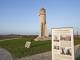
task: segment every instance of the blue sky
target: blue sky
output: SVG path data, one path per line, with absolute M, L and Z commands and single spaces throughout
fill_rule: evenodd
M 51 32 L 51 28 L 62 27 L 74 27 L 75 33 L 78 29 L 79 32 L 80 28 L 80 0 L 0 0 L 0 34 L 38 34 L 39 32 L 39 12 L 40 8 L 44 7 L 46 10 L 46 18 L 47 24 L 49 31 L 50 32 Z

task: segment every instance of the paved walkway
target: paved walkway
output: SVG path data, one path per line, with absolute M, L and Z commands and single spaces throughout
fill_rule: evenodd
M 42 53 L 34 55 L 27 57 L 23 57 L 17 60 L 52 60 L 52 57 L 51 52 L 44 52 L 46 53 Z
M 7 50 L 0 48 L 0 60 L 13 60 L 13 57 L 12 56 Z
M 51 51 L 47 52 L 34 55 L 28 57 L 26 56 L 27 57 L 17 58 L 13 57 L 7 50 L 0 48 L 0 60 L 52 60 Z
M 80 44 L 78 45 L 76 45 L 75 48 L 75 56 L 76 58 L 80 57 Z

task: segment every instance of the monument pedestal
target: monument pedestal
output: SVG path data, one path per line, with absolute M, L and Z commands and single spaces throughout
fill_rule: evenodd
M 49 37 L 38 37 L 33 40 L 35 41 L 40 41 L 51 40 L 51 38 Z

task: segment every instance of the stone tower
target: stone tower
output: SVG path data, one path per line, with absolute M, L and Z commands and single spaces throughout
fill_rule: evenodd
M 36 41 L 41 40 L 48 40 L 48 31 L 46 23 L 46 10 L 43 8 L 41 8 L 39 12 L 39 20 L 40 22 L 39 26 L 40 24 L 39 36 L 35 39 Z
M 40 22 L 40 30 L 39 37 L 43 38 L 48 37 L 48 31 L 46 23 L 46 10 L 43 8 L 41 8 L 39 12 Z

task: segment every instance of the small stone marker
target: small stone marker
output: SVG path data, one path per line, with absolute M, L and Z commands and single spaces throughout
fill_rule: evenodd
M 7 51 L 4 49 L 0 48 L 0 60 L 13 60 L 13 58 L 11 54 Z
M 31 42 L 30 41 L 26 41 L 25 48 L 30 48 L 31 46 Z

